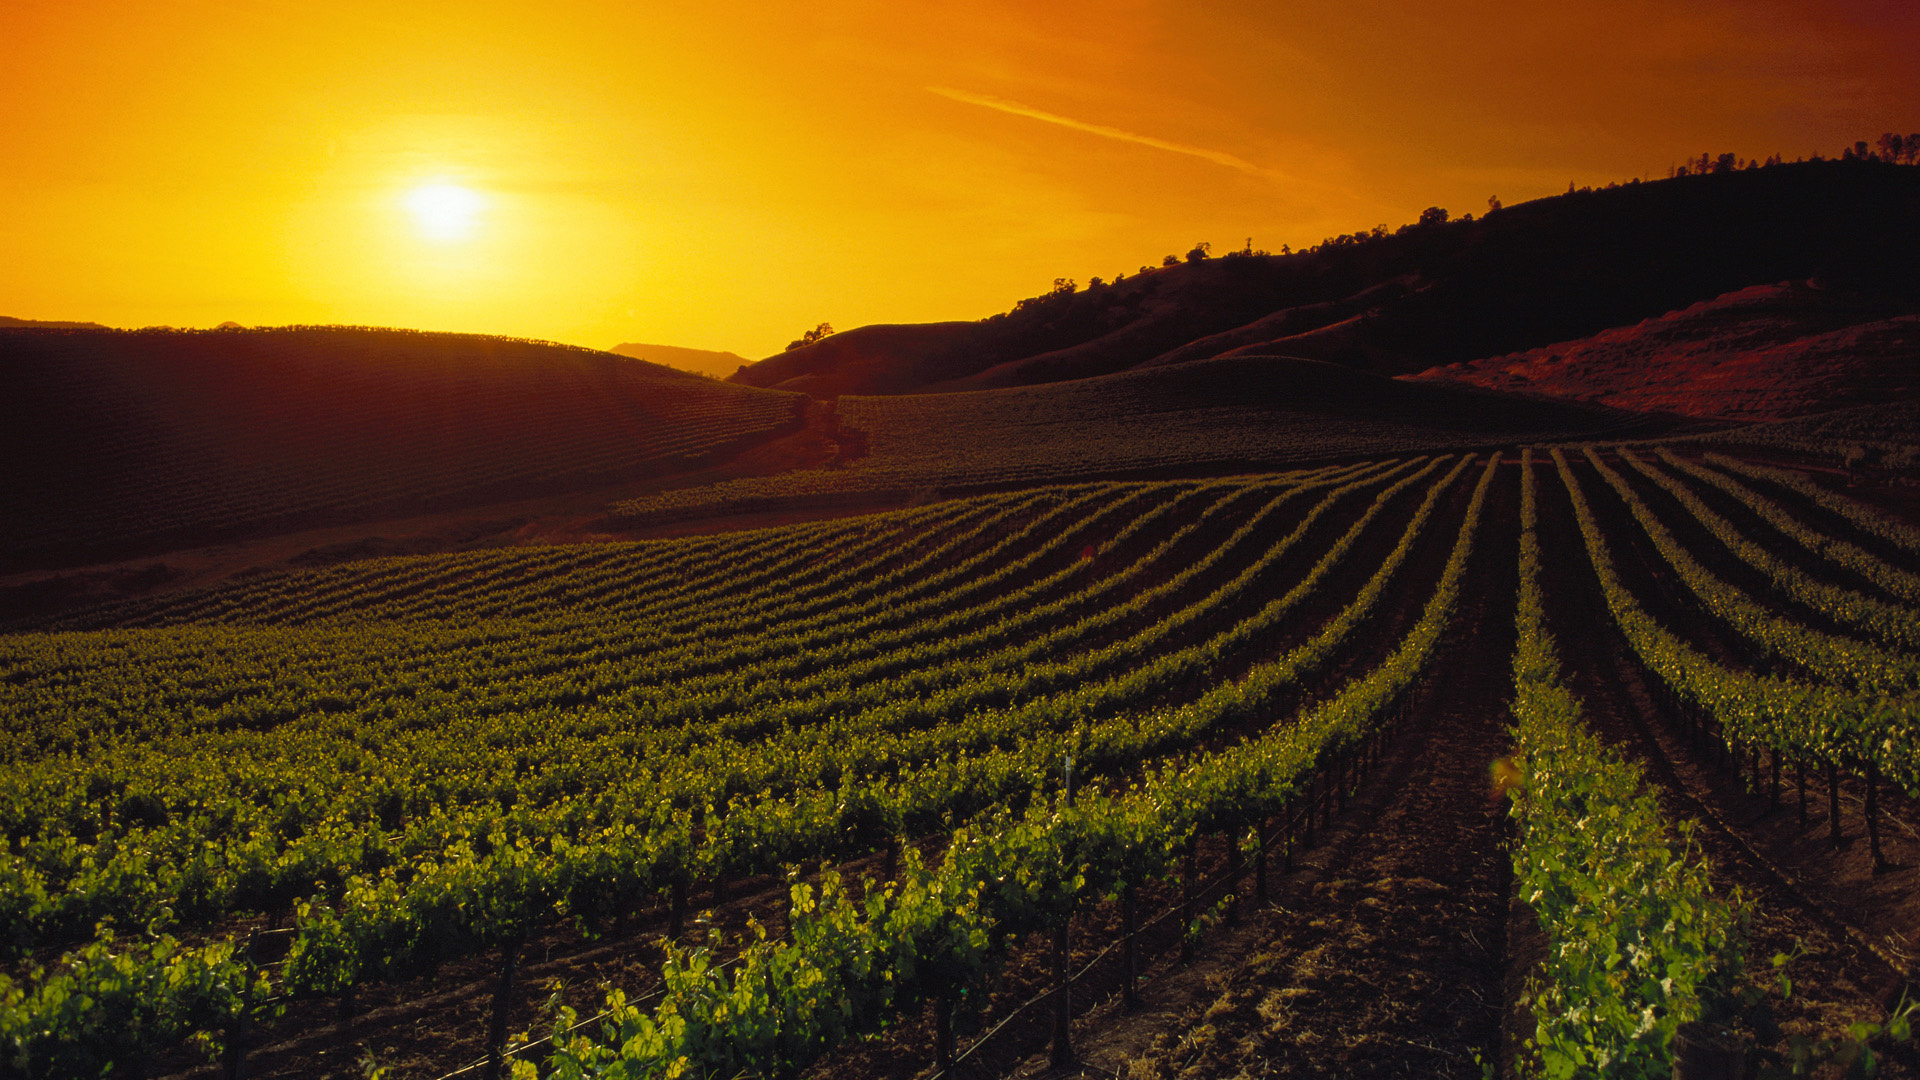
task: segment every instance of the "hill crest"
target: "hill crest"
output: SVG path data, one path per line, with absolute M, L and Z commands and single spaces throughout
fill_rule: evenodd
M 1484 216 L 1335 238 L 1309 251 L 1276 256 L 1241 254 L 1159 268 L 1085 289 L 1056 290 L 979 322 L 870 326 L 838 334 L 750 365 L 730 381 L 805 392 L 817 397 L 973 390 L 1049 382 L 1236 354 L 1288 353 L 1394 376 L 1520 352 L 1636 324 L 1750 286 L 1819 277 L 1841 288 L 1872 289 L 1920 312 L 1920 271 L 1907 253 L 1920 245 L 1920 167 L 1853 161 L 1799 163 L 1586 190 L 1510 206 Z
M 606 352 L 517 339 L 365 328 L 291 327 L 268 330 L 92 330 L 20 328 L 0 330 L 0 374 L 9 390 L 0 403 L 0 564 L 11 569 L 86 561 L 302 527 L 467 506 L 695 470 L 798 426 L 803 397 L 737 386 Z
M 1636 410 L 1657 410 L 1705 418 L 1758 422 L 1793 418 L 1837 409 L 1920 397 L 1920 317 L 1907 306 L 1798 281 L 1746 287 L 1630 326 L 1610 329 L 1590 337 L 1482 360 L 1431 368 L 1408 378 L 1459 383 L 1507 391 L 1530 392 Z

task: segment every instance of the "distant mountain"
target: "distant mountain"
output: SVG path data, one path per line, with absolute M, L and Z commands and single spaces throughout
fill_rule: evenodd
M 1483 216 L 1336 238 L 1310 251 L 1281 256 L 1235 255 L 1160 268 L 1090 288 L 1055 292 L 980 322 L 861 327 L 764 360 L 732 377 L 742 384 L 804 391 L 817 397 L 983 389 L 1041 383 L 1224 356 L 1258 354 L 1298 356 L 1394 376 L 1529 350 L 1641 322 L 1751 286 L 1817 278 L 1837 290 L 1869 293 L 1885 310 L 1919 310 L 1920 168 L 1861 162 L 1811 162 L 1585 190 L 1513 206 Z
M 1593 336 L 1493 358 L 1432 368 L 1413 378 L 1551 395 L 1619 407 L 1752 422 L 1791 418 L 1842 408 L 1920 398 L 1920 313 L 1912 306 L 1790 282 L 1749 287 L 1628 327 L 1610 329 Z
M 806 398 L 728 384 L 605 352 L 507 338 L 340 327 L 183 331 L 14 328 L 0 332 L 0 573 L 134 555 L 310 527 L 450 510 L 634 480 L 653 480 L 705 468 L 800 427 Z
M 29 320 L 0 316 L 0 328 L 42 328 L 65 329 L 108 329 L 105 325 L 89 322 L 53 321 Z
M 731 352 L 705 350 L 673 346 L 636 343 L 623 343 L 613 347 L 609 352 L 674 368 L 679 370 L 725 379 L 751 362 L 745 358 Z

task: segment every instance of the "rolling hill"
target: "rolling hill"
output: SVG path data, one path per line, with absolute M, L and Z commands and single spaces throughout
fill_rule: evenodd
M 1622 408 L 1751 421 L 1769 421 L 1920 396 L 1920 317 L 1906 306 L 1794 282 L 1748 287 L 1635 325 L 1519 353 L 1428 369 L 1417 377 L 1596 402 Z
M 798 426 L 803 399 L 791 394 L 740 387 L 597 351 L 500 338 L 351 328 L 205 331 L 0 330 L 0 500 L 0 546 L 7 569 L 85 562 L 313 525 L 452 508 L 633 479 L 666 476 L 713 463 Z
M 1834 291 L 1867 293 L 1886 317 L 1920 311 L 1920 274 L 1909 253 L 1920 245 L 1920 168 L 1863 162 L 1809 162 L 1586 190 L 1500 209 L 1485 216 L 1335 237 L 1309 251 L 1279 256 L 1243 254 L 1151 269 L 1084 289 L 1056 291 L 979 322 L 862 327 L 761 361 L 732 377 L 745 385 L 799 390 L 818 396 L 970 390 L 1035 384 L 1238 354 L 1288 355 L 1330 361 L 1388 375 L 1401 375 L 1583 339 L 1757 285 L 1816 278 Z M 1795 407 L 1818 408 L 1832 392 L 1838 405 L 1862 388 L 1828 384 Z
M 109 329 L 99 323 L 51 320 L 30 320 L 4 316 L 0 316 L 0 329 L 31 328 L 56 329 Z
M 1673 429 L 1676 418 L 1445 383 L 1397 380 L 1332 363 L 1287 357 L 1243 355 L 1030 386 L 962 393 L 843 396 L 832 404 L 827 427 L 839 452 L 825 467 L 732 479 L 716 484 L 668 490 L 616 505 L 615 518 L 631 520 L 790 508 L 835 501 L 856 503 L 1065 480 L 1228 473 L 1285 467 L 1358 457 L 1496 446 L 1525 441 L 1651 434 Z

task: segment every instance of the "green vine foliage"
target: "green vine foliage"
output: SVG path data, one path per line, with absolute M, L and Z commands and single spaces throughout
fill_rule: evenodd
M 1584 453 L 1599 476 L 1618 494 L 1671 568 L 1712 615 L 1770 654 L 1791 662 L 1822 680 L 1868 692 L 1892 693 L 1911 692 L 1920 682 L 1920 662 L 1852 639 L 1821 632 L 1778 614 L 1720 578 L 1699 561 L 1673 535 L 1619 473 L 1607 466 L 1591 445 Z M 1622 460 L 1637 461 L 1628 454 Z
M 1851 771 L 1871 758 L 1882 776 L 1900 785 L 1910 795 L 1920 793 L 1920 739 L 1915 738 L 1916 699 L 1852 693 L 1843 688 L 1775 676 L 1760 676 L 1724 667 L 1660 625 L 1627 590 L 1614 567 L 1608 545 L 1565 455 L 1556 448 L 1550 452 L 1570 499 L 1585 546 L 1614 621 L 1641 662 L 1681 700 L 1712 718 L 1726 737 L 1741 744 L 1777 748 L 1795 760 L 1833 765 Z
M 1720 489 L 1802 548 L 1858 574 L 1908 604 L 1907 618 L 1913 618 L 1912 605 L 1920 605 L 1920 575 L 1900 568 L 1856 545 L 1813 528 L 1761 493 L 1741 483 L 1729 474 L 1684 460 L 1664 447 L 1657 447 L 1656 452 L 1664 463 L 1682 473 Z
M 1531 456 L 1523 454 L 1522 526 L 1513 709 L 1518 782 L 1509 789 L 1517 832 L 1513 860 L 1519 895 L 1532 908 L 1548 938 L 1547 955 L 1526 994 L 1536 1025 L 1522 1061 L 1524 1071 L 1556 1080 L 1591 1077 L 1664 1079 L 1672 1074 L 1671 1045 L 1677 1028 L 1728 996 L 1740 974 L 1748 907 L 1741 895 L 1716 896 L 1689 822 L 1669 825 L 1638 768 L 1595 738 L 1581 720 L 1581 704 L 1564 683 L 1543 608 Z
M 671 953 L 665 998 L 650 1015 L 613 993 L 598 1031 L 573 1031 L 578 1015 L 563 1009 L 555 1025 L 554 1050 L 544 1073 L 529 1063 L 516 1064 L 516 1077 L 588 1078 L 722 1077 L 790 1071 L 847 1036 L 879 1027 L 932 999 L 954 1001 L 980 990 L 988 965 L 1019 938 L 1059 926 L 1084 906 L 1172 872 L 1188 839 L 1206 829 L 1236 834 L 1284 807 L 1331 758 L 1369 738 L 1424 671 L 1455 612 L 1485 499 L 1500 460 L 1495 454 L 1481 476 L 1445 569 L 1415 626 L 1382 665 L 1352 680 L 1330 700 L 1260 735 L 1188 762 L 1162 765 L 1120 792 L 1087 792 L 1074 801 L 1034 799 L 1017 815 L 1005 806 L 953 832 L 939 869 L 929 869 L 908 850 L 902 882 L 853 899 L 828 872 L 817 895 L 804 884 L 793 887 L 793 941 L 772 941 L 757 926 L 732 969 L 721 971 L 705 950 Z M 1379 591 L 1396 564 L 1390 559 L 1356 603 Z M 1073 742 L 1076 754 L 1097 756 L 1084 733 Z
M 1847 519 L 1862 530 L 1877 536 L 1909 552 L 1920 555 L 1920 531 L 1896 521 L 1874 509 L 1826 489 L 1795 472 L 1758 465 L 1716 453 L 1707 453 L 1705 458 L 1708 462 L 1754 479 L 1768 481 L 1795 492 L 1822 507 Z
M 25 986 L 0 973 L 0 1074 L 23 1077 L 66 1077 L 137 1074 L 152 1056 L 187 1038 L 214 1058 L 223 1050 L 220 1034 L 267 991 L 264 977 L 228 943 L 188 949 L 168 934 L 123 941 L 104 929 L 94 942 L 63 957 L 58 971 L 35 970 Z
M 63 792 L 58 829 L 28 822 L 45 809 L 23 782 L 8 792 L 15 840 L 0 869 L 18 880 L 2 938 L 15 958 L 57 946 L 68 951 L 44 969 L 11 971 L 4 1024 L 16 1059 L 62 1045 L 105 1054 L 111 1040 L 88 1040 L 92 1015 L 117 1016 L 98 993 L 69 1008 L 59 989 L 103 969 L 80 933 L 103 910 L 168 926 L 204 926 L 243 904 L 294 914 L 292 947 L 272 993 L 333 996 L 374 981 L 417 976 L 450 959 L 504 946 L 561 917 L 596 929 L 693 880 L 861 855 L 901 835 L 947 835 L 949 850 L 938 874 L 912 870 L 895 888 L 851 906 L 824 883 L 792 942 L 747 941 L 743 963 L 723 971 L 688 954 L 673 961 L 678 996 L 615 1046 L 658 1044 L 660 1070 L 699 1050 L 704 1071 L 726 1070 L 719 1047 L 752 1046 L 759 1061 L 795 1060 L 933 997 L 956 1003 L 981 987 L 985 962 L 1021 934 L 1054 926 L 1084 905 L 1171 871 L 1173 852 L 1198 830 L 1242 831 L 1285 806 L 1314 771 L 1369 736 L 1421 674 L 1452 612 L 1496 458 L 1483 473 L 1443 576 L 1418 623 L 1387 662 L 1291 722 L 1209 753 L 1196 748 L 1220 732 L 1271 724 L 1276 711 L 1391 599 L 1393 582 L 1469 458 L 1322 475 L 1329 499 L 1387 485 L 1296 589 L 1195 647 L 1167 655 L 1148 641 L 1104 683 L 956 714 L 799 724 L 744 761 L 665 753 L 673 739 L 539 707 L 519 714 L 477 696 L 452 719 L 317 714 L 297 725 L 196 737 L 178 758 L 147 757 L 109 773 L 95 753 L 92 780 L 63 787 L 51 771 L 34 782 Z M 1275 625 L 1356 547 L 1360 533 L 1407 492 L 1419 502 L 1397 543 L 1350 606 L 1302 646 L 1180 706 L 1142 708 L 1159 687 L 1214 671 L 1222 654 Z M 145 991 L 131 995 L 116 1027 L 156 1043 L 195 1036 L 211 1045 L 234 1017 L 221 1009 Z M 192 970 L 229 970 L 232 944 L 116 952 L 125 985 L 202 984 Z M 1047 794 L 1067 757 L 1088 780 L 1143 774 L 1123 791 L 1089 791 L 1067 806 Z M 199 672 L 215 630 L 181 631 L 177 673 Z M 183 771 L 236 740 L 275 760 Z M 311 640 L 269 633 L 256 644 L 263 658 L 277 641 L 325 660 L 333 630 Z M 719 801 L 735 780 L 780 770 L 789 777 Z M 473 648 L 517 649 L 510 629 L 480 629 Z M 1251 588 L 1243 574 L 1200 603 L 1226 603 Z M 376 630 L 351 629 L 367 650 L 399 645 Z M 666 775 L 628 775 L 642 758 Z M 271 803 L 242 797 L 256 787 L 273 789 Z M 741 966 L 767 977 L 737 984 Z M 815 1014 L 809 994 L 834 1005 Z M 34 1065 L 25 1075 L 65 1075 Z
M 1829 584 L 1776 557 L 1766 546 L 1744 535 L 1734 524 L 1711 509 L 1698 495 L 1680 480 L 1621 446 L 1614 450 L 1629 467 L 1667 492 L 1726 550 L 1767 577 L 1773 592 L 1801 603 L 1854 632 L 1869 635 L 1897 648 L 1920 647 L 1920 613 L 1898 604 L 1881 601 L 1854 591 Z M 1874 657 L 1879 680 L 1895 689 L 1920 684 L 1920 666 L 1910 659 L 1887 653 L 1884 649 L 1858 642 L 1849 646 L 1857 653 Z

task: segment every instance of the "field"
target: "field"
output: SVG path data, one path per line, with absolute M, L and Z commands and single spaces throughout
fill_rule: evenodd
M 311 525 L 398 516 L 687 471 L 799 426 L 802 396 L 738 387 L 590 350 L 501 338 L 331 327 L 201 331 L 0 329 L 0 371 L 9 391 L 0 401 L 0 484 L 7 512 L 0 520 L 0 572 L 159 552 Z
M 1595 406 L 1489 394 L 1465 387 L 1396 381 L 1325 363 L 1250 355 L 1005 390 L 837 398 L 831 417 L 842 453 L 828 467 L 672 489 L 615 505 L 614 518 L 632 520 L 817 505 L 825 501 L 901 500 L 931 491 L 962 492 L 1070 480 L 1276 469 L 1357 457 L 1499 445 L 1522 439 L 1658 433 L 1672 421 Z
M 1562 1075 L 1667 1075 L 1675 1054 L 1729 1028 L 1762 1060 L 1836 1071 L 1869 1055 L 1886 1076 L 1920 1075 L 1896 1005 L 1912 976 L 1920 855 L 1920 532 L 1791 472 L 1636 445 L 1372 456 L 1276 473 L 1031 485 L 877 514 L 677 539 L 383 559 L 275 574 L 73 613 L 0 639 L 0 716 L 7 728 L 0 1042 L 9 1075 L 445 1076 L 674 1074 L 1016 1075 L 1072 1058 L 1129 1076 L 1482 1075 L 1480 1062 Z

